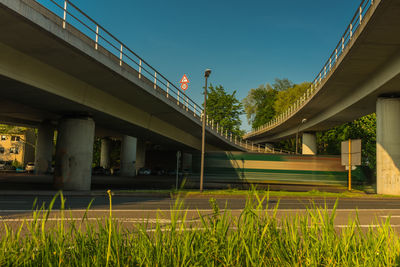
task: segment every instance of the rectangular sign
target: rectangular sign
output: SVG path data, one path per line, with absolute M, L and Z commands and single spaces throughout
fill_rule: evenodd
M 361 139 L 353 139 L 355 140 L 351 140 L 351 165 L 353 166 L 357 166 L 361 165 Z M 341 142 L 341 162 L 343 166 L 348 166 L 349 164 L 349 140 Z

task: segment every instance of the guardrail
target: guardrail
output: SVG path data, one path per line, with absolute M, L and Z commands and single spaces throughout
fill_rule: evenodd
M 346 29 L 339 42 L 326 62 L 311 84 L 311 87 L 293 104 L 285 111 L 277 116 L 267 123 L 244 135 L 244 139 L 263 133 L 274 128 L 284 122 L 302 108 L 315 94 L 328 77 L 331 72 L 344 54 L 344 52 L 349 46 L 350 42 L 353 38 L 354 32 L 358 30 L 366 14 L 374 4 L 375 0 L 363 0 L 361 3 L 354 16 L 351 20 L 349 25 Z
M 125 44 L 118 39 L 69 0 L 31 0 L 38 3 L 45 8 L 52 14 L 57 16 L 61 21 L 62 29 L 75 31 L 86 36 L 91 42 L 93 49 L 104 53 L 108 52 L 109 54 L 120 67 L 136 74 L 138 78 L 149 84 L 158 92 L 173 103 L 180 107 L 182 112 L 186 112 L 190 114 L 201 122 L 203 119 L 203 108 L 191 99 L 174 84 L 138 55 Z M 252 152 L 273 153 L 292 153 L 288 151 L 271 149 L 266 146 L 256 145 L 251 144 L 240 137 L 234 135 L 218 125 L 213 119 L 206 116 L 206 126 L 208 130 L 234 144 Z

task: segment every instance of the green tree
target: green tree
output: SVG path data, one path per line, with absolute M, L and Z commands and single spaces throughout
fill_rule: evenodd
M 246 112 L 246 116 L 249 123 L 252 127 L 254 129 L 265 124 L 272 119 L 275 115 L 274 105 L 278 91 L 272 88 L 270 84 L 260 85 L 258 88 L 250 90 L 248 95 L 242 101 L 244 108 Z
M 214 87 L 210 85 L 207 91 L 207 102 L 206 111 L 209 118 L 214 120 L 214 123 L 217 123 L 229 132 L 239 136 L 243 136 L 244 131 L 240 129 L 241 123 L 240 115 L 244 114 L 243 107 L 240 101 L 236 97 L 236 90 L 231 94 L 226 92 L 222 85 Z
M 279 91 L 274 104 L 274 109 L 276 114 L 280 114 L 284 112 L 303 95 L 306 91 L 306 90 L 310 88 L 311 84 L 312 83 L 306 82 L 302 82 L 304 83 L 293 85 L 292 87 L 288 88 L 285 90 Z
M 329 130 L 317 133 L 318 153 L 323 154 L 341 154 L 341 142 L 350 139 L 362 139 L 362 165 L 367 166 L 374 171 L 376 170 L 376 117 L 375 113 L 360 118 L 352 122 L 341 125 Z
M 0 133 L 7 134 L 21 134 L 25 132 L 28 128 L 24 127 L 21 127 L 12 125 L 0 124 Z
M 263 125 L 270 121 L 277 113 L 275 109 L 275 104 L 278 95 L 282 93 L 295 86 L 291 81 L 286 78 L 280 79 L 276 77 L 272 85 L 268 83 L 265 85 L 260 85 L 258 88 L 250 90 L 248 96 L 243 99 L 242 101 L 245 109 L 248 122 L 252 127 L 254 129 Z
M 273 89 L 279 91 L 284 91 L 295 86 L 295 84 L 286 78 L 281 79 L 277 78 L 275 78 L 274 83 L 272 85 Z

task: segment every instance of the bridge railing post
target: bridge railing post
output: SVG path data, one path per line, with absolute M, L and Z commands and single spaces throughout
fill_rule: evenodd
M 139 79 L 141 79 L 142 65 L 142 61 L 140 58 L 139 63 L 139 75 L 138 73 Z M 168 82 L 167 89 L 167 98 L 168 96 L 169 84 Z
M 344 50 L 344 37 L 342 37 L 342 47 L 341 45 L 342 49 L 342 54 Z
M 336 47 L 335 52 L 335 63 L 337 63 L 338 55 L 338 50 Z
M 63 29 L 67 28 L 66 27 L 67 10 L 67 4 L 68 0 L 64 0 L 63 19 Z
M 122 65 L 123 51 L 123 46 L 124 45 L 120 44 L 120 57 L 119 57 L 120 59 L 119 63 L 121 67 Z
M 98 50 L 98 43 L 99 31 L 99 27 L 100 26 L 96 25 L 96 29 L 95 44 L 95 49 Z
M 169 86 L 170 86 L 169 82 L 167 82 L 167 86 L 166 97 L 169 98 Z
M 154 79 L 154 89 L 158 88 L 157 87 L 157 73 L 155 70 Z
M 350 27 L 350 41 L 352 39 L 353 31 L 353 25 L 351 22 Z

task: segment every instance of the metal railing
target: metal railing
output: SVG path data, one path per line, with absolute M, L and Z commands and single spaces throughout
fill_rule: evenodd
M 202 121 L 203 117 L 203 110 L 201 106 L 191 99 L 175 85 L 169 80 L 108 31 L 85 13 L 69 0 L 32 0 L 38 3 L 60 19 L 62 28 L 76 34 L 83 34 L 94 50 L 107 54 L 122 68 L 136 75 L 141 80 L 152 86 L 155 90 L 175 105 L 176 104 L 182 111 L 192 115 L 197 120 Z M 232 143 L 249 151 L 264 153 L 293 153 L 288 151 L 271 149 L 266 146 L 255 145 L 243 140 L 241 136 L 236 136 L 217 124 L 213 119 L 207 116 L 206 121 L 206 125 L 208 130 Z
M 285 121 L 300 110 L 319 90 L 339 62 L 344 55 L 344 53 L 349 47 L 351 41 L 352 41 L 354 33 L 358 30 L 361 25 L 366 14 L 374 4 L 375 0 L 363 0 L 349 24 L 337 45 L 319 73 L 316 76 L 311 85 L 302 96 L 285 111 L 279 114 L 266 124 L 255 129 L 243 136 L 246 139 L 258 135 L 274 128 Z

